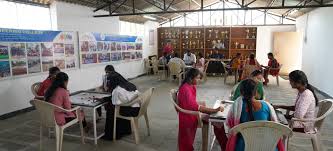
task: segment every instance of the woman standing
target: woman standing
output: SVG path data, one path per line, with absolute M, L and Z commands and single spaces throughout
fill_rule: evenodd
M 199 60 L 197 62 L 196 67 L 199 71 L 203 73 L 204 72 L 205 64 L 205 60 L 201 52 L 199 52 L 198 57 L 199 55 Z
M 306 76 L 304 72 L 299 70 L 294 70 L 296 71 L 292 71 L 289 75 L 289 79 L 291 87 L 298 90 L 298 94 L 295 103 L 296 104 L 292 106 L 278 105 L 274 105 L 274 108 L 279 108 L 286 109 L 294 112 L 295 113 L 291 116 L 287 115 L 287 119 L 291 119 L 293 117 L 300 119 L 314 119 L 316 115 L 315 114 L 315 109 L 318 104 L 318 99 L 314 91 L 313 87 L 309 84 Z M 293 125 L 293 131 L 302 132 L 309 132 L 314 131 L 314 123 L 312 122 L 306 122 L 308 123 L 300 122 L 295 122 Z
M 197 102 L 196 97 L 196 84 L 198 80 L 200 80 L 200 71 L 194 68 L 191 68 L 186 74 L 185 78 L 180 87 L 179 90 L 177 98 L 178 98 L 178 105 L 182 108 L 186 110 L 195 111 L 201 111 L 199 112 L 210 114 L 215 113 L 219 111 L 223 111 L 223 108 L 220 107 L 216 109 L 208 108 L 203 105 L 199 105 Z M 186 114 L 181 112 L 179 112 L 179 124 L 178 141 L 179 151 L 194 151 L 193 144 L 195 137 L 198 121 L 197 116 L 193 115 Z

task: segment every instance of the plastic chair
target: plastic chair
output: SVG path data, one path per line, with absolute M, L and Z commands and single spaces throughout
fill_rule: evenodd
M 41 82 L 38 82 L 34 83 L 31 87 L 31 91 L 35 98 L 38 99 L 43 100 L 44 98 L 44 96 L 39 96 L 37 93 L 39 89 L 41 84 L 43 84 Z
M 64 129 L 78 123 L 80 124 L 81 137 L 81 141 L 84 145 L 84 135 L 82 122 L 79 120 L 78 116 L 74 119 L 66 124 L 61 126 L 56 123 L 54 114 L 55 110 L 65 112 L 71 112 L 75 111 L 76 115 L 80 115 L 80 107 L 76 107 L 69 110 L 64 109 L 53 104 L 45 101 L 34 99 L 32 102 L 36 108 L 40 115 L 40 121 L 41 125 L 40 126 L 40 150 L 42 150 L 42 141 L 43 131 L 43 127 L 48 128 L 53 128 L 55 129 L 56 141 L 56 151 L 61 151 L 62 149 L 63 137 L 63 133 Z
M 198 120 L 198 128 L 201 128 L 202 130 L 202 139 L 203 141 L 202 146 L 202 150 L 203 150 L 207 149 L 208 141 L 208 125 L 203 123 L 201 119 L 202 119 L 202 113 L 198 111 L 192 111 L 183 109 L 180 107 L 178 105 L 177 95 L 178 91 L 175 89 L 171 89 L 173 90 L 170 90 L 171 101 L 174 106 L 176 111 L 191 115 L 197 116 Z
M 253 121 L 249 122 L 246 122 L 238 125 L 230 129 L 229 133 L 235 135 L 238 133 L 241 133 L 244 139 L 245 145 L 245 150 L 248 151 L 275 151 L 278 141 L 284 136 L 288 137 L 292 135 L 292 131 L 288 126 L 282 125 L 282 124 L 270 121 Z
M 277 71 L 280 71 L 281 67 L 282 69 L 282 64 L 280 64 L 278 68 L 269 68 L 268 71 L 268 75 L 272 75 L 274 77 L 275 76 L 276 78 L 277 85 L 279 86 L 279 72 L 276 74 L 278 75 L 275 75 L 270 74 L 271 69 L 272 70 Z
M 179 86 L 180 85 L 184 76 L 184 70 L 186 70 L 182 68 L 181 65 L 175 62 L 170 62 L 168 63 L 169 73 L 170 79 L 174 78 L 173 77 L 173 76 L 177 76 L 175 77 L 178 78 L 179 82 Z
M 135 143 L 138 144 L 139 144 L 139 137 L 138 126 L 138 121 L 140 117 L 144 116 L 147 127 L 148 136 L 150 136 L 150 129 L 148 116 L 147 111 L 147 109 L 151 99 L 151 97 L 155 88 L 149 88 L 148 90 L 141 94 L 136 98 L 128 103 L 115 106 L 114 116 L 114 120 L 113 139 L 115 142 L 116 138 L 116 119 L 118 118 L 125 119 L 131 121 L 131 127 L 134 134 Z M 119 111 L 121 106 L 131 106 L 136 103 L 139 103 L 140 105 L 140 109 L 138 115 L 135 117 L 128 117 L 120 115 Z
M 150 71 L 153 70 L 154 67 L 153 66 L 152 61 L 147 59 L 146 57 L 144 60 L 144 62 L 147 76 L 148 74 L 149 76 Z
M 321 147 L 320 142 L 320 131 L 322 127 L 323 123 L 325 119 L 333 110 L 333 100 L 331 99 L 326 99 L 321 101 L 320 101 L 318 106 L 319 106 L 318 112 L 317 114 L 317 118 L 313 119 L 302 119 L 292 118 L 290 123 L 290 127 L 293 127 L 293 125 L 295 121 L 304 122 L 314 122 L 314 128 L 315 128 L 313 132 L 304 133 L 298 132 L 294 132 L 294 134 L 303 138 L 310 138 L 312 142 L 313 149 L 314 151 L 318 151 L 322 150 L 319 148 Z

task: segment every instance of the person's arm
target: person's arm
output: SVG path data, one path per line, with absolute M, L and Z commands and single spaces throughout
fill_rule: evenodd
M 210 114 L 212 114 L 220 111 L 223 112 L 224 110 L 223 106 L 222 108 L 221 106 L 215 109 L 206 107 L 204 106 L 199 106 L 199 111 L 203 113 Z
M 276 109 L 283 109 L 291 111 L 295 111 L 295 106 L 291 106 L 281 105 L 274 105 L 272 106 Z

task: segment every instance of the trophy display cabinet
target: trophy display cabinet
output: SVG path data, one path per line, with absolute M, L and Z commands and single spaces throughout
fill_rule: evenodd
M 209 58 L 210 55 L 216 51 L 223 55 L 225 59 L 231 58 L 238 53 L 242 53 L 242 58 L 248 57 L 251 53 L 255 54 L 256 50 L 257 28 L 255 27 L 162 27 L 158 29 L 158 53 L 159 57 L 163 55 L 163 48 L 167 43 L 171 43 L 173 51 L 179 53 L 182 58 L 187 49 L 196 55 L 198 55 L 201 51 L 205 58 Z

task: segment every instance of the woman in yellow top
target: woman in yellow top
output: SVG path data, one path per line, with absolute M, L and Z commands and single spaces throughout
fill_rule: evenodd
M 238 72 L 239 77 L 238 80 L 239 81 L 240 81 L 242 73 L 242 71 L 238 69 L 242 68 L 241 67 L 241 61 L 240 57 L 241 59 L 241 54 L 239 53 L 238 52 L 234 58 L 232 58 L 232 60 L 230 62 L 231 71 L 229 72 Z

